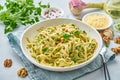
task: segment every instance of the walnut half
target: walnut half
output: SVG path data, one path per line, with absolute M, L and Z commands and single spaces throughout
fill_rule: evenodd
M 118 44 L 120 44 L 120 37 L 116 37 L 115 39 L 114 37 L 114 42 Z
M 5 59 L 4 62 L 4 67 L 11 67 L 12 65 L 12 59 Z
M 28 74 L 26 69 L 24 68 L 22 68 L 17 71 L 17 75 L 21 77 L 26 77 Z
M 116 54 L 120 53 L 120 46 L 118 46 L 110 49 Z

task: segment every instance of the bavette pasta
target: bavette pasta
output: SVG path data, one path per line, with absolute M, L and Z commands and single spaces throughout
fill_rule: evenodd
M 27 42 L 27 47 L 29 50 L 31 55 L 35 60 L 41 64 L 47 65 L 50 66 L 59 67 L 63 67 L 75 65 L 86 61 L 92 57 L 96 48 L 97 48 L 97 41 L 89 36 L 87 34 L 85 31 L 83 31 L 77 27 L 73 24 L 63 24 L 61 25 L 48 27 L 46 28 L 41 28 L 39 29 L 39 33 L 31 40 L 30 41 L 28 37 L 27 39 L 28 43 Z

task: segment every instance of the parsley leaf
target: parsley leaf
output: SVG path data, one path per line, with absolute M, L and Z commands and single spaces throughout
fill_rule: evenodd
M 48 5 L 43 5 L 42 2 L 39 2 L 39 6 L 43 8 L 49 8 L 50 6 L 49 2 Z
M 4 7 L 0 5 L 0 10 L 4 9 L 2 8 Z
M 43 52 L 44 52 L 48 51 L 48 48 L 43 48 Z
M 34 0 L 6 0 L 5 4 L 3 5 L 4 6 L 0 5 L 0 11 L 1 9 L 0 16 L 0 21 L 2 21 L 5 25 L 4 33 L 7 33 L 12 31 L 16 28 L 17 28 L 19 24 L 25 25 L 30 24 L 32 24 L 39 21 L 39 18 L 41 14 L 42 9 L 47 8 L 51 7 L 50 6 L 50 4 L 44 5 L 43 6 L 42 2 L 37 3 L 40 4 L 36 7 L 34 4 Z M 4 11 L 3 8 L 6 8 Z
M 80 37 L 79 36 L 80 33 L 87 34 L 85 31 L 78 30 L 74 32 L 74 34 L 76 37 Z
M 78 30 L 74 32 L 74 35 L 77 37 L 79 37 L 79 35 L 81 31 L 79 30 Z
M 63 36 L 64 39 L 68 39 L 72 36 L 70 34 L 64 33 Z

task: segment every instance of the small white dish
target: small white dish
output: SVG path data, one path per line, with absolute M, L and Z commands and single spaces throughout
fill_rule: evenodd
M 61 18 L 63 16 L 64 12 L 61 8 L 53 7 L 49 8 L 47 8 L 43 10 L 41 16 L 46 19 L 48 19 Z
M 104 27 L 98 28 L 94 27 L 95 29 L 99 30 L 103 30 L 107 28 L 111 27 L 111 26 L 113 23 L 113 21 L 111 17 L 105 13 L 101 12 L 93 12 L 89 13 L 84 16 L 83 15 L 82 21 L 93 27 L 92 25 L 91 25 L 85 21 L 86 17 L 96 14 L 95 15 L 97 14 L 103 16 L 105 16 L 108 21 L 108 24 Z M 100 22 L 99 21 L 99 23 L 100 23 Z

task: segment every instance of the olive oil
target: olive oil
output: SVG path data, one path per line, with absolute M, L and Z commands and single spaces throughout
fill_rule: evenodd
M 113 18 L 120 18 L 120 0 L 109 0 L 105 3 L 104 8 L 107 14 L 111 16 Z

